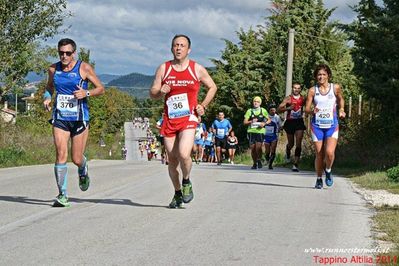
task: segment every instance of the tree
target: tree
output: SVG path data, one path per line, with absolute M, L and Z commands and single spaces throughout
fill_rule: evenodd
M 398 50 L 399 44 L 399 6 L 397 1 L 393 0 L 383 0 L 383 6 L 378 6 L 374 0 L 361 0 L 354 10 L 358 13 L 357 20 L 353 23 L 349 29 L 352 30 L 354 42 L 354 56 L 356 65 L 355 70 L 360 78 L 362 87 L 368 97 L 376 99 L 380 104 L 385 116 L 393 116 L 395 119 L 399 110 L 398 106 L 399 98 L 399 54 Z
M 116 88 L 108 88 L 103 96 L 99 97 L 94 97 L 89 99 L 91 120 L 90 119 L 91 134 L 95 137 L 99 137 L 103 135 L 115 133 L 123 126 L 125 121 L 131 121 L 132 117 L 133 109 L 135 106 L 134 99 L 128 93 L 122 92 Z
M 244 110 L 251 106 L 252 98 L 257 95 L 262 96 L 264 101 L 263 106 L 273 103 L 278 103 L 285 97 L 288 38 L 288 32 L 291 28 L 295 29 L 295 40 L 294 59 L 293 80 L 302 84 L 307 88 L 313 85 L 313 68 L 320 63 L 328 63 L 333 71 L 333 82 L 337 82 L 342 85 L 345 97 L 358 92 L 358 81 L 352 72 L 353 64 L 349 46 L 347 42 L 347 34 L 339 28 L 337 23 L 327 21 L 335 9 L 325 9 L 321 0 L 296 1 L 292 0 L 274 0 L 270 9 L 271 15 L 265 19 L 265 25 L 259 25 L 257 29 L 251 28 L 246 32 L 241 29 L 237 34 L 239 40 L 237 44 L 225 39 L 226 48 L 222 52 L 221 59 L 213 59 L 216 69 L 212 75 L 218 87 L 218 92 L 215 99 L 215 104 L 229 113 L 234 124 L 242 133 L 240 137 L 244 137 L 244 129 L 240 125 L 243 119 Z
M 66 10 L 66 0 L 22 0 L 18 1 L 0 0 L 0 75 L 0 81 L 4 83 L 2 95 L 6 94 L 12 88 L 20 84 L 29 71 L 34 71 L 38 70 L 36 64 L 32 62 L 43 61 L 45 57 L 41 55 L 47 50 L 39 47 L 39 40 L 45 40 L 53 36 L 58 33 L 64 19 L 71 15 Z

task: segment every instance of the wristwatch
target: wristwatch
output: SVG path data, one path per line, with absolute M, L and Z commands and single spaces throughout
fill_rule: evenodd
M 86 95 L 86 97 L 89 97 L 90 96 L 90 92 L 91 91 L 87 90 Z

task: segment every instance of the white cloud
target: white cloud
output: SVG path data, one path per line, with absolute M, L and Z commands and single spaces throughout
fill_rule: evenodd
M 170 0 L 166 1 L 156 0 L 71 0 L 68 5 L 68 9 L 75 15 L 65 23 L 72 26 L 68 33 L 52 40 L 53 45 L 61 37 L 69 37 L 75 40 L 80 47 L 84 47 L 91 50 L 91 57 L 96 63 L 97 73 L 104 73 L 125 74 L 133 71 L 152 74 L 160 63 L 171 58 L 170 47 L 171 38 L 176 34 L 181 33 L 187 34 L 192 38 L 193 48 L 191 55 L 193 59 L 206 66 L 211 65 L 209 58 L 218 58 L 224 46 L 222 39 L 236 40 L 236 32 L 241 28 L 247 29 L 263 23 L 271 1 L 267 0 L 204 0 L 200 1 L 192 0 Z M 324 1 L 328 8 L 339 6 L 336 12 L 338 17 L 349 20 L 353 14 L 346 4 L 355 4 L 359 0 L 341 1 L 331 1 Z

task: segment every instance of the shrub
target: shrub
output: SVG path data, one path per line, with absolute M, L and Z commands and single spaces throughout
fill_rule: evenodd
M 399 182 L 399 165 L 396 166 L 391 168 L 387 170 L 387 174 L 388 178 L 396 182 Z

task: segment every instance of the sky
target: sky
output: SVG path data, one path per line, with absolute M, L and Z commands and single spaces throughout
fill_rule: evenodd
M 56 36 L 45 44 L 55 47 L 58 40 L 67 37 L 76 41 L 78 48 L 82 47 L 90 50 L 91 60 L 95 61 L 97 74 L 111 74 L 122 75 L 134 72 L 152 75 L 160 64 L 172 58 L 170 50 L 171 40 L 175 34 L 186 34 L 191 38 L 192 44 L 190 58 L 207 67 L 212 65 L 211 58 L 219 59 L 224 46 L 224 39 L 237 42 L 236 32 L 241 28 L 245 30 L 264 23 L 270 7 L 270 0 L 128 0 L 70 0 L 67 5 L 68 11 L 72 11 L 73 17 L 67 19 L 64 24 L 70 27 L 67 32 Z M 324 0 L 325 7 L 330 9 L 336 7 L 331 19 L 347 23 L 355 19 L 356 15 L 349 6 L 357 4 L 360 0 Z

